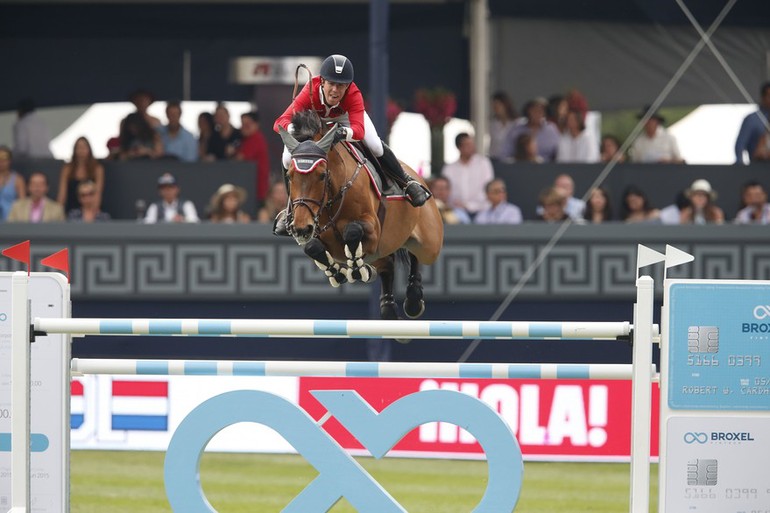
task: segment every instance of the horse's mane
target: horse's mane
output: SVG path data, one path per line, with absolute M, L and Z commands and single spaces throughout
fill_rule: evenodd
M 314 136 L 322 130 L 322 123 L 320 118 L 316 112 L 311 110 L 296 112 L 292 117 L 292 123 L 294 127 L 294 136 L 297 141 L 300 142 L 313 139 Z

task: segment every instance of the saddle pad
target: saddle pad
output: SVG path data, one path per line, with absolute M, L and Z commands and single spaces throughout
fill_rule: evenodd
M 363 164 L 366 172 L 370 180 L 379 199 L 384 196 L 386 200 L 401 200 L 405 199 L 402 189 L 397 186 L 391 181 L 383 186 L 381 175 L 375 168 L 374 159 L 373 155 L 366 155 L 370 152 L 365 152 L 360 146 L 361 143 L 344 141 L 344 143 L 351 154 L 357 162 Z

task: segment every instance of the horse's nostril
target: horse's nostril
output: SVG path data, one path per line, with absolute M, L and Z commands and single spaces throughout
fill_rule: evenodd
M 295 234 L 301 237 L 305 237 L 310 235 L 312 233 L 313 229 L 312 225 L 307 225 L 299 227 L 295 224 L 294 229 Z

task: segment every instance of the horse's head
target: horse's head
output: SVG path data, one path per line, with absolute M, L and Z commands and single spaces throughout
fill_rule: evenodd
M 330 130 L 322 135 L 322 122 L 314 111 L 305 111 L 293 115 L 294 136 L 281 128 L 279 132 L 282 139 L 292 156 L 287 173 L 290 185 L 289 193 L 292 213 L 289 230 L 299 244 L 304 245 L 316 234 L 319 228 L 318 222 L 325 204 L 329 198 L 329 185 L 328 154 L 333 144 L 334 130 Z

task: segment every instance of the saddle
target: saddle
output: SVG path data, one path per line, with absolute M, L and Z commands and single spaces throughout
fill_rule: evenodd
M 344 145 L 347 150 L 359 164 L 362 164 L 368 175 L 376 193 L 379 198 L 389 199 L 390 197 L 403 199 L 403 190 L 392 180 L 387 178 L 381 164 L 368 147 L 361 141 L 344 141 Z

